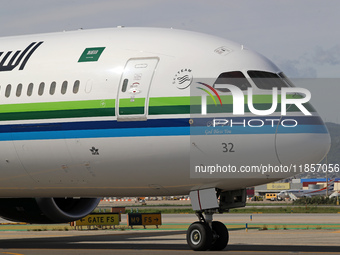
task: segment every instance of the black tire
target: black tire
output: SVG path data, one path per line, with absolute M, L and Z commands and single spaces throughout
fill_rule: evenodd
M 216 235 L 217 237 L 218 238 L 214 240 L 210 249 L 210 250 L 214 250 L 217 251 L 222 250 L 227 246 L 229 239 L 228 229 L 226 227 L 222 222 L 217 221 L 213 221 L 212 224 L 212 228 L 215 236 Z
M 187 242 L 191 249 L 195 251 L 205 251 L 211 248 L 213 236 L 212 231 L 209 226 L 205 223 L 200 222 L 196 222 L 191 224 L 187 231 Z

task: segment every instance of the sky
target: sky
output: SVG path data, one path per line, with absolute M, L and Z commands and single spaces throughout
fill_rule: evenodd
M 0 36 L 7 36 L 38 33 L 55 32 L 66 30 L 87 29 L 122 26 L 131 27 L 169 27 L 206 33 L 214 35 L 238 42 L 262 54 L 273 61 L 289 78 L 311 78 L 325 80 L 324 78 L 340 78 L 340 32 L 339 28 L 340 20 L 340 1 L 328 0 L 202 0 L 24 0 L 1 0 L 0 17 Z M 339 122 L 340 116 L 337 112 L 328 111 L 340 105 L 334 105 L 337 100 L 335 95 L 340 94 L 340 89 L 333 80 L 331 85 L 322 84 L 324 89 L 320 89 L 319 85 L 310 85 L 303 83 L 312 93 L 312 102 L 318 110 L 328 115 L 326 119 L 330 121 Z M 325 92 L 324 95 L 313 95 L 314 90 L 318 92 Z

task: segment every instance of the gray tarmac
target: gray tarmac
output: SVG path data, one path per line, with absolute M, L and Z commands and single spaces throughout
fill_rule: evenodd
M 50 231 L 34 232 L 12 231 L 0 231 L 0 254 L 12 254 L 36 255 L 45 254 L 51 255 L 58 254 L 94 254 L 98 255 L 111 254 L 193 254 L 186 243 L 186 230 L 162 230 L 158 229 L 148 230 L 139 229 L 135 230 L 114 231 L 110 230 L 72 231 Z M 340 229 L 322 229 L 266 230 L 250 229 L 246 231 L 242 229 L 231 229 L 229 233 L 230 237 L 229 246 L 222 252 L 199 252 L 199 254 L 291 254 L 340 254 Z M 252 222 L 264 224 L 276 223 L 321 224 L 340 224 L 340 214 L 259 214 L 253 216 Z M 219 220 L 227 224 L 249 222 L 249 215 L 243 214 L 224 214 L 215 216 L 214 220 Z M 172 214 L 163 216 L 163 223 L 191 223 L 197 219 L 192 215 Z

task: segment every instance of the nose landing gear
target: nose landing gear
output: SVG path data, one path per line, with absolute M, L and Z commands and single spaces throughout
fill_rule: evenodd
M 217 213 L 227 212 L 231 208 L 244 207 L 246 199 L 246 189 L 227 191 L 223 191 L 213 188 L 208 189 L 191 191 L 190 196 L 193 208 L 196 212 L 199 221 L 192 223 L 187 231 L 187 242 L 191 249 L 196 251 L 215 250 L 215 251 L 222 250 L 227 246 L 229 239 L 229 235 L 227 227 L 221 222 L 217 221 L 213 221 L 213 214 L 219 212 Z
M 213 211 L 208 211 L 210 212 L 205 212 L 206 219 L 201 212 L 196 213 L 200 220 L 191 224 L 187 231 L 187 242 L 191 249 L 196 251 L 215 250 L 223 250 L 227 245 L 229 240 L 229 236 L 228 231 L 225 225 L 218 221 L 212 221 Z

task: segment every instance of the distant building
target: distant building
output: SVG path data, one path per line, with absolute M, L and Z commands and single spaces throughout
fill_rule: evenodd
M 267 193 L 278 193 L 282 191 L 282 190 L 297 189 L 322 188 L 326 186 L 326 178 L 318 178 L 316 179 L 310 178 L 306 179 L 293 179 L 289 182 L 278 182 L 261 185 L 255 187 L 255 195 L 258 196 L 263 196 Z M 340 188 L 340 178 L 336 178 L 335 181 L 334 186 L 334 190 L 339 192 Z M 317 186 L 312 186 L 314 185 L 319 185 Z

